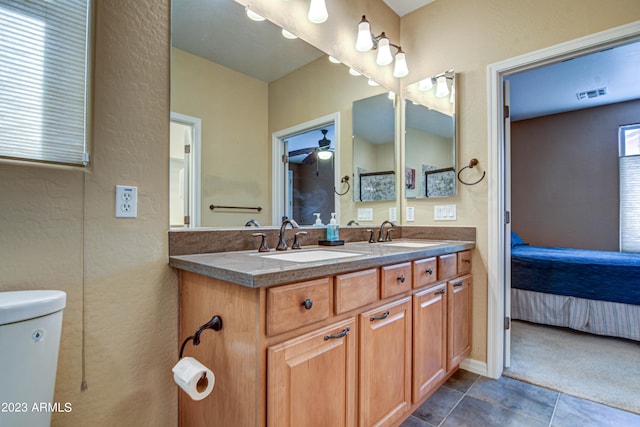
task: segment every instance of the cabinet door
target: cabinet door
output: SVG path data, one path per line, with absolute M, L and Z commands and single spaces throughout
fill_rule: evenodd
M 359 422 L 360 427 L 385 426 L 391 425 L 405 414 L 411 404 L 411 354 L 412 340 L 411 297 L 407 297 L 359 315 L 360 352 L 359 356 L 360 368 L 359 393 L 360 397 Z
M 268 349 L 267 406 L 267 426 L 272 427 L 355 427 L 356 341 L 355 319 L 351 318 L 271 347 Z
M 471 345 L 471 329 L 472 289 L 471 290 L 472 279 L 472 275 L 466 275 L 448 282 L 448 323 L 449 327 L 448 346 L 448 361 L 447 370 L 450 371 L 459 365 L 462 360 L 470 353 Z
M 415 294 L 413 298 L 413 368 L 413 399 L 414 403 L 432 391 L 446 375 L 447 371 L 447 297 L 446 292 L 447 286 L 446 282 L 428 288 Z

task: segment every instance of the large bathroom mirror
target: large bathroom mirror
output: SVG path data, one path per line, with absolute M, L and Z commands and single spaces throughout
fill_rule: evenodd
M 452 69 L 407 86 L 404 93 L 405 103 L 405 181 L 404 195 L 406 199 L 421 198 L 438 198 L 456 196 L 457 180 L 456 148 L 457 143 L 456 120 L 456 75 Z
M 354 185 L 353 200 L 359 202 L 366 202 L 396 199 L 395 148 L 396 104 L 396 95 L 390 92 L 358 100 L 353 102 L 353 161 Z
M 357 217 L 353 195 L 352 102 L 388 92 L 385 88 L 369 86 L 365 77 L 350 75 L 345 65 L 331 62 L 325 53 L 299 39 L 284 38 L 280 28 L 266 20 L 259 22 L 249 19 L 243 6 L 233 0 L 172 0 L 171 108 L 173 129 L 175 121 L 176 134 L 190 146 L 188 155 L 181 149 L 171 151 L 171 204 L 182 208 L 171 214 L 173 227 L 182 227 L 180 220 L 191 208 L 200 227 L 242 227 L 251 222 L 266 226 L 279 224 L 282 219 L 272 214 L 273 180 L 272 170 L 276 161 L 272 156 L 273 134 L 331 115 L 339 117 L 334 136 L 329 138 L 339 153 L 330 160 L 335 171 L 334 186 L 337 194 L 335 207 L 341 224 L 345 225 Z M 327 127 L 320 125 L 311 139 L 315 149 L 320 149 L 321 131 Z M 319 166 L 311 175 L 322 177 L 324 172 Z M 291 181 L 280 183 L 286 193 Z M 291 147 L 301 153 L 306 147 Z M 349 182 L 340 182 L 343 176 L 349 176 Z M 306 194 L 307 199 L 318 200 L 311 194 Z M 194 176 L 194 183 L 189 189 L 190 177 Z M 315 162 L 312 168 L 323 164 Z

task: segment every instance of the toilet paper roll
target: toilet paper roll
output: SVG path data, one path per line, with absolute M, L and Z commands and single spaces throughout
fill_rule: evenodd
M 215 376 L 211 370 L 194 358 L 190 357 L 183 357 L 172 369 L 174 376 L 174 380 L 178 386 L 184 390 L 192 399 L 198 401 L 203 399 L 209 395 L 212 391 L 215 383 Z

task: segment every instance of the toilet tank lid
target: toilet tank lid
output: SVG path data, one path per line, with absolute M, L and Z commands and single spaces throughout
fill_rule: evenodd
M 30 290 L 26 291 L 20 291 L 0 292 L 0 325 L 22 321 L 43 316 L 54 313 L 63 309 L 66 304 L 66 293 L 62 291 L 52 290 Z

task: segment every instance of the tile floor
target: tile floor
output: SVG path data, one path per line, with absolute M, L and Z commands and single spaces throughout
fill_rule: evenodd
M 640 415 L 627 412 L 505 377 L 493 380 L 460 369 L 404 422 L 400 427 L 430 427 L 434 426 L 449 427 L 510 427 L 627 427 L 640 426 Z

